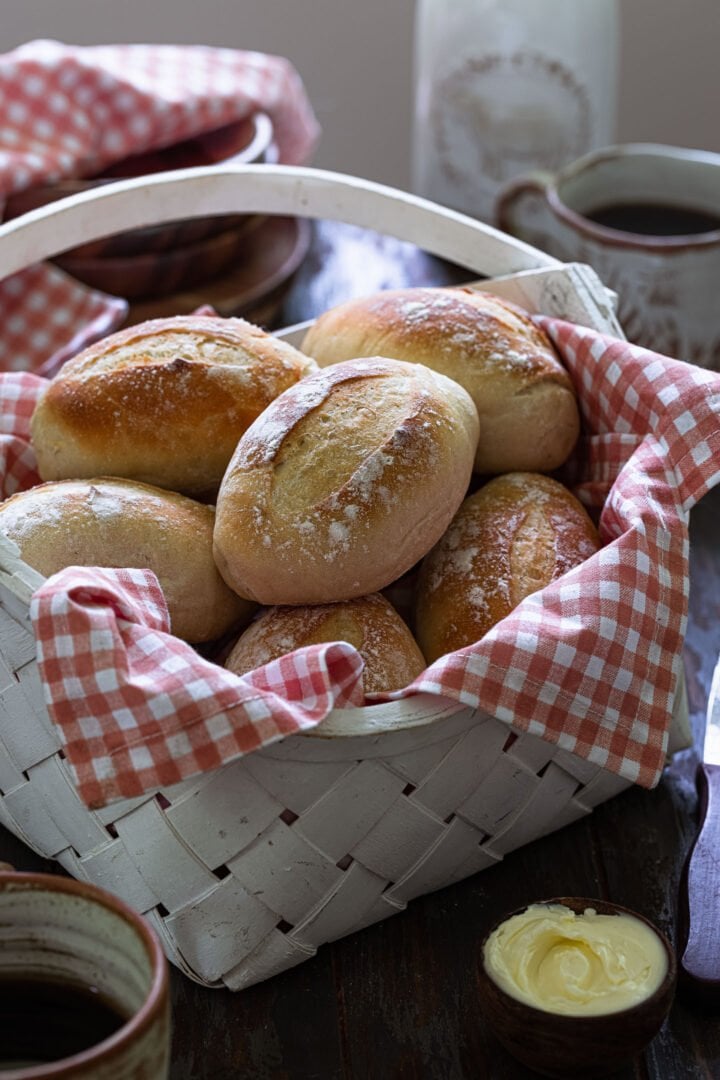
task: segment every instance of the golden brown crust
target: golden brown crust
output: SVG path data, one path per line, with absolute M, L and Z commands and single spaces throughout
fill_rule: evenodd
M 194 643 L 215 640 L 235 626 L 247 624 L 255 606 L 235 595 L 222 580 L 212 558 L 213 508 L 177 494 L 143 484 L 112 478 L 101 477 L 88 480 L 47 482 L 0 503 L 0 530 L 18 545 L 23 560 L 46 577 L 69 565 L 149 569 L 157 575 L 168 605 L 173 634 Z
M 579 415 L 574 388 L 548 337 L 521 308 L 486 293 L 466 288 L 410 288 L 383 292 L 339 305 L 319 317 L 304 338 L 302 349 L 323 367 L 355 357 L 378 355 L 424 364 L 459 382 L 475 401 L 482 427 L 474 470 L 489 474 L 520 470 L 551 471 L 567 460 L 579 434 Z
M 467 490 L 478 433 L 477 413 L 468 395 L 455 383 L 423 367 L 380 358 L 371 358 L 335 366 L 303 380 L 271 405 L 241 439 L 218 493 L 214 549 L 216 561 L 225 579 L 238 593 L 268 605 L 329 603 L 379 591 L 416 563 L 443 533 Z
M 354 646 L 365 661 L 363 684 L 365 693 L 388 692 L 403 688 L 415 679 L 425 668 L 424 658 L 409 629 L 389 602 L 379 595 L 375 594 L 349 601 L 328 605 L 268 608 L 244 631 L 233 648 L 225 664 L 226 668 L 238 674 L 244 674 L 298 648 L 327 642 L 344 641 Z
M 443 538 L 423 561 L 418 582 L 415 628 L 417 639 L 428 662 L 480 640 L 500 619 L 508 615 L 526 596 L 541 589 L 593 554 L 600 546 L 596 529 L 579 501 L 559 482 L 540 474 L 516 473 L 494 478 L 464 502 Z
M 195 495 L 215 492 L 240 436 L 273 398 L 314 369 L 315 364 L 296 350 L 242 319 L 182 316 L 149 321 L 126 329 L 91 346 L 64 365 L 39 402 L 32 419 L 31 433 L 41 476 L 44 480 L 109 475 L 120 476 Z

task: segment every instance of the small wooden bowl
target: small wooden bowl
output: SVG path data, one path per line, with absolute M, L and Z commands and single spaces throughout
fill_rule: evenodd
M 508 1052 L 520 1062 L 544 1076 L 562 1080 L 581 1077 L 585 1080 L 596 1080 L 616 1071 L 641 1052 L 661 1028 L 671 1008 L 677 982 L 677 965 L 674 951 L 667 937 L 648 919 L 634 911 L 607 901 L 578 897 L 560 897 L 538 902 L 544 904 L 563 905 L 580 914 L 590 907 L 600 914 L 631 915 L 644 923 L 657 935 L 666 953 L 668 964 L 666 976 L 654 994 L 632 1008 L 596 1016 L 580 1017 L 544 1011 L 525 1004 L 501 989 L 488 973 L 483 962 L 485 943 L 490 935 L 501 923 L 525 910 L 527 906 L 506 915 L 493 926 L 482 942 L 479 966 L 480 1003 L 489 1027 Z
M 87 257 L 79 256 L 76 249 L 52 260 L 62 269 L 87 286 L 111 294 L 134 300 L 168 296 L 180 290 L 191 288 L 212 280 L 241 261 L 248 246 L 251 235 L 266 219 L 261 215 L 245 215 L 237 218 L 233 228 L 190 244 L 178 246 L 168 251 L 154 251 L 128 256 Z
M 6 200 L 2 220 L 9 220 L 58 200 L 124 179 L 170 170 L 226 163 L 263 163 L 274 155 L 274 128 L 270 117 L 263 113 L 255 113 L 243 120 L 163 148 L 126 158 L 93 177 L 67 178 L 12 194 Z M 76 258 L 125 257 L 172 250 L 199 242 L 239 226 L 244 215 L 225 214 L 145 226 L 103 238 L 77 247 L 66 254 Z

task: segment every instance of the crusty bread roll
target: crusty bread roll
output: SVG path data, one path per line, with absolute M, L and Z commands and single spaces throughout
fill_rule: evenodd
M 221 574 L 239 594 L 266 605 L 330 603 L 379 591 L 416 563 L 441 536 L 467 491 L 478 434 L 477 414 L 471 399 L 458 384 L 420 365 L 374 358 L 340 364 L 306 378 L 277 398 L 241 438 L 218 493 L 214 552 Z
M 317 367 L 315 363 L 297 350 L 241 319 L 200 316 L 180 316 L 144 322 L 103 339 L 66 363 L 42 396 L 32 417 L 31 434 L 41 479 L 83 478 L 104 475 L 124 477 L 201 497 L 214 495 L 240 435 L 276 396 Z
M 298 648 L 310 645 L 336 641 L 348 642 L 356 648 L 365 662 L 363 685 L 365 693 L 388 692 L 405 687 L 423 671 L 425 664 L 422 654 L 409 629 L 389 602 L 378 593 L 344 602 L 327 605 L 268 608 L 243 632 L 227 658 L 225 667 L 238 674 L 244 674 Z
M 15 495 L 0 504 L 0 531 L 17 544 L 23 560 L 46 577 L 69 565 L 148 569 L 155 573 L 165 594 L 174 635 L 193 643 L 215 640 L 236 625 L 245 625 L 256 608 L 232 592 L 221 579 L 212 557 L 213 508 L 196 502 L 184 496 L 142 484 L 114 478 L 97 478 L 90 480 L 49 482 Z
M 489 294 L 465 288 L 410 288 L 386 291 L 344 303 L 321 315 L 307 332 L 301 348 L 323 367 L 349 359 L 377 354 L 426 365 L 460 383 L 475 401 L 481 425 L 474 470 L 484 475 L 520 470 L 548 472 L 560 466 L 568 457 L 579 435 L 579 414 L 574 388 L 548 337 L 521 309 Z
M 579 501 L 559 482 L 542 474 L 516 473 L 494 478 L 464 502 L 443 538 L 423 561 L 419 575 L 415 627 L 416 637 L 429 664 L 440 656 L 476 642 L 530 594 L 538 591 L 592 555 L 600 546 L 596 529 Z

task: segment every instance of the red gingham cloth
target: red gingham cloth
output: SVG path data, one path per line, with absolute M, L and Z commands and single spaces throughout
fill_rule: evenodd
M 309 159 L 319 136 L 319 127 L 299 74 L 287 59 L 254 52 L 198 46 L 153 45 L 71 46 L 54 41 L 35 41 L 0 56 L 0 216 L 8 195 L 60 179 L 92 176 L 126 157 L 167 146 L 239 121 L 260 110 L 270 116 L 280 164 L 303 164 Z M 30 370 L 52 375 L 64 360 L 120 325 L 127 312 L 127 301 L 86 288 L 55 267 L 45 263 L 25 270 L 0 283 L 0 370 Z
M 411 686 L 384 699 L 425 692 L 479 708 L 647 788 L 657 783 L 664 763 L 688 602 L 688 513 L 696 501 L 720 480 L 720 376 L 563 322 L 542 318 L 575 382 L 581 401 L 585 433 L 575 459 L 579 470 L 575 490 L 587 505 L 600 509 L 601 551 L 551 585 L 531 596 L 478 643 L 434 662 Z M 351 645 L 337 644 L 305 648 L 240 678 L 202 658 L 189 646 L 168 634 L 167 611 L 156 579 L 150 572 L 68 568 L 49 579 L 35 594 L 30 608 L 38 644 L 38 662 L 49 713 L 58 728 L 81 798 L 95 807 L 189 777 L 322 720 L 332 707 L 362 704 L 362 661 Z M 44 380 L 28 374 L 0 375 L 0 443 L 4 457 L 4 495 L 35 482 L 27 421 Z

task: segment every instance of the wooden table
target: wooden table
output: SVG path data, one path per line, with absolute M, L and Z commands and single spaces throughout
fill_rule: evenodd
M 516 1064 L 490 1035 L 478 1010 L 477 971 L 479 944 L 486 927 L 502 913 L 535 900 L 563 894 L 608 898 L 646 914 L 675 939 L 677 892 L 682 866 L 696 829 L 697 800 L 694 782 L 697 748 L 677 755 L 655 790 L 631 789 L 600 806 L 591 816 L 507 856 L 501 864 L 411 904 L 405 913 L 321 949 L 314 960 L 238 994 L 203 989 L 173 970 L 174 1026 L 172 1080 L 483 1080 L 519 1080 L 537 1075 Z M 463 273 L 405 245 L 358 230 L 324 223 L 318 227 L 311 252 L 284 298 L 278 321 L 287 324 L 308 318 L 350 295 L 412 283 L 446 283 L 462 280 Z M 685 661 L 695 746 L 701 745 L 710 679 L 720 643 L 720 554 L 718 544 L 720 488 L 706 496 L 691 515 L 691 595 Z M 665 1026 L 641 1059 L 617 1075 L 617 1080 L 709 1080 L 720 1075 L 720 1017 L 705 1016 L 678 998 Z M 0 828 L 0 856 L 20 869 L 56 870 Z

